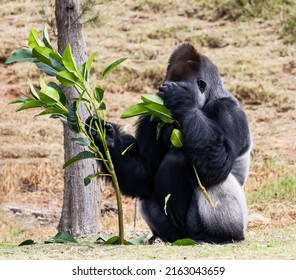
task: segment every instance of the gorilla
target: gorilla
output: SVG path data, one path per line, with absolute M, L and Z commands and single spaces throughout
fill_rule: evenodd
M 244 185 L 248 175 L 250 159 L 251 139 L 246 116 L 240 107 L 238 100 L 228 91 L 224 87 L 217 68 L 210 59 L 199 53 L 191 44 L 183 43 L 172 54 L 168 63 L 165 79 L 159 90 L 158 94 L 164 101 L 164 105 L 171 110 L 172 114 L 182 133 L 183 146 L 177 149 L 171 145 L 170 136 L 175 124 L 165 124 L 159 132 L 158 127 L 160 120 L 146 116 L 141 116 L 137 121 L 135 137 L 122 131 L 117 124 L 106 122 L 106 137 L 122 194 L 139 199 L 142 216 L 149 226 L 153 234 L 152 241 L 157 237 L 166 242 L 172 242 L 184 238 L 190 238 L 198 242 L 215 243 L 225 243 L 244 240 L 247 222 L 248 212 L 244 190 Z M 202 184 L 206 189 L 216 207 L 211 206 L 200 189 L 194 171 L 193 164 L 197 171 Z M 93 129 L 91 133 L 98 147 L 102 146 L 98 136 Z M 86 122 L 90 124 L 92 116 Z M 165 202 L 168 193 L 170 198 Z

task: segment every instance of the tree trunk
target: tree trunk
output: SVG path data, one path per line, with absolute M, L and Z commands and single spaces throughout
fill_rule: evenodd
M 75 236 L 86 236 L 94 234 L 98 231 L 99 214 L 98 207 L 98 200 L 100 192 L 100 188 L 95 188 L 97 180 L 93 180 L 86 188 L 82 180 L 90 174 L 96 173 L 98 167 L 95 161 L 91 160 L 81 160 L 71 165 L 65 169 L 64 176 L 64 198 L 61 219 L 57 230 L 69 232 Z M 86 61 L 86 46 L 82 30 L 82 26 L 79 20 L 80 12 L 80 0 L 56 0 L 55 5 L 55 10 L 58 33 L 58 50 L 61 55 L 67 44 L 70 43 L 73 55 L 75 57 L 78 67 Z M 64 126 L 64 137 L 65 161 L 81 152 L 83 148 L 72 141 L 71 138 L 76 138 L 79 136 Z M 63 89 L 70 105 L 71 99 L 78 97 L 77 91 L 73 88 L 64 87 Z M 79 108 L 79 114 L 83 121 L 89 116 L 85 108 Z

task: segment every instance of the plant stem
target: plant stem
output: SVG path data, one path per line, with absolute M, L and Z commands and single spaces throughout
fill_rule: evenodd
M 118 179 L 117 178 L 112 160 L 110 154 L 108 147 L 106 151 L 105 149 L 107 159 L 111 172 L 110 171 L 112 178 L 112 182 L 115 190 L 117 202 L 118 212 L 118 216 L 119 236 L 119 244 L 122 245 L 124 244 L 124 232 L 123 217 L 123 213 L 122 202 L 121 193 L 119 187 Z
M 211 199 L 207 192 L 205 188 L 201 183 L 200 179 L 195 166 L 194 165 L 193 163 L 193 167 L 196 178 L 199 186 L 206 199 L 213 208 L 216 208 L 216 206 Z
M 96 125 L 96 130 L 99 135 L 102 142 L 107 161 L 107 163 L 104 161 L 104 163 L 106 167 L 112 178 L 112 183 L 114 187 L 116 195 L 117 204 L 118 210 L 118 216 L 119 238 L 119 244 L 122 245 L 124 244 L 124 233 L 123 214 L 122 201 L 121 194 L 119 186 L 119 183 L 116 175 L 115 170 L 109 150 L 109 149 L 106 142 L 106 134 L 105 130 L 106 116 L 105 112 L 103 110 L 103 118 L 104 124 L 101 123 L 100 118 L 101 117 L 98 110 L 97 109 L 93 96 L 90 92 L 85 82 L 83 84 L 84 90 L 88 97 L 93 107 L 96 116 L 98 117 L 99 121 Z M 101 159 L 104 160 L 104 158 L 101 152 L 99 150 L 97 151 Z M 87 104 L 85 104 L 87 107 L 88 108 Z

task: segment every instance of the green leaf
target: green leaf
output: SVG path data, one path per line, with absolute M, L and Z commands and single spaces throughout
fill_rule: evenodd
M 95 243 L 100 243 L 105 242 L 111 237 L 105 234 L 100 233 L 100 234 L 97 235 L 92 238 L 92 242 Z
M 77 71 L 77 67 L 76 62 L 72 54 L 71 46 L 72 45 L 68 44 L 65 49 L 62 56 L 62 60 L 64 65 L 69 72 L 75 72 Z
M 53 108 L 48 108 L 43 111 L 35 116 L 36 117 L 49 114 L 53 114 L 57 116 L 60 116 L 64 114 L 64 111 L 62 109 L 58 108 L 55 108 L 51 107 Z
M 125 153 L 127 153 L 135 144 L 135 142 L 131 144 L 121 153 L 121 156 L 125 155 Z
M 144 107 L 144 103 L 138 103 L 140 104 L 136 104 L 130 107 L 125 111 L 121 114 L 120 118 L 124 119 L 136 116 L 148 114 L 149 111 Z
M 147 244 L 149 239 L 148 239 L 147 235 L 145 235 L 134 239 L 130 239 L 127 241 L 133 245 L 143 245 Z
M 39 100 L 40 99 L 38 94 L 31 81 L 30 80 L 29 87 L 30 91 L 32 96 L 37 100 Z
M 144 104 L 144 108 L 146 108 L 149 112 L 151 114 L 161 119 L 163 122 L 168 123 L 173 123 L 174 121 L 174 119 L 172 117 L 171 111 L 163 105 L 162 105 L 155 103 L 150 103 L 148 104 Z
M 77 144 L 81 146 L 89 146 L 90 144 L 89 140 L 85 138 L 74 138 L 70 139 L 72 140 Z
M 119 243 L 119 238 L 118 236 L 114 236 L 108 239 L 108 240 L 103 243 L 106 245 L 118 245 Z M 133 244 L 128 241 L 124 240 L 124 245 L 131 245 Z
M 5 62 L 7 64 L 13 63 L 16 62 L 38 62 L 38 59 L 32 54 L 32 50 L 31 50 L 27 48 L 23 48 L 13 53 L 9 56 Z
M 189 238 L 184 238 L 186 239 L 181 239 L 177 240 L 171 244 L 174 246 L 190 246 L 199 244 L 195 241 Z
M 31 100 L 27 101 L 17 108 L 16 111 L 17 112 L 24 110 L 33 108 L 38 107 L 43 107 L 44 105 L 42 101 L 38 100 L 29 99 Z
M 81 132 L 80 131 L 79 122 L 77 112 L 77 101 L 74 101 L 71 105 L 68 112 L 67 118 L 67 122 L 69 129 L 77 133 Z
M 53 243 L 78 243 L 76 239 L 69 233 L 65 232 L 58 232 L 54 237 L 52 240 L 47 241 L 43 242 L 46 244 Z
M 85 186 L 89 185 L 94 178 L 101 174 L 104 174 L 101 172 L 96 172 L 98 173 L 91 174 L 84 178 L 84 184 Z
M 59 115 L 54 115 L 54 114 L 49 117 L 51 118 L 59 118 L 62 123 L 67 126 L 68 126 L 68 123 L 67 118 L 63 117 L 62 117 Z
M 88 79 L 87 71 L 86 64 L 86 63 L 87 62 L 83 63 L 79 69 L 79 71 L 81 75 L 84 79 L 86 82 Z
M 174 147 L 179 148 L 183 146 L 182 139 L 182 132 L 178 129 L 173 129 L 173 130 L 170 137 L 171 142 Z
M 40 92 L 39 93 L 40 100 L 44 103 L 48 105 L 53 105 L 59 102 L 60 102 L 60 96 L 58 92 L 53 88 L 48 86 L 41 88 Z
M 41 70 L 41 71 L 49 76 L 56 76 L 57 72 L 55 69 L 48 65 L 42 62 L 38 62 L 34 64 Z
M 45 64 L 50 66 L 51 65 L 50 56 L 54 54 L 54 51 L 52 49 L 42 46 L 37 46 L 32 49 L 32 51 L 33 55 L 41 62 Z
M 32 245 L 36 243 L 31 239 L 27 239 L 29 240 L 26 240 L 20 243 L 18 246 L 23 246 Z
M 49 59 L 51 63 L 52 67 L 58 71 L 62 71 L 67 69 L 63 65 L 61 57 L 56 53 L 52 53 L 50 54 L 49 55 Z
M 39 33 L 36 29 L 32 29 L 30 32 L 28 41 L 28 45 L 30 49 L 32 49 L 39 46 L 44 46 L 44 44 L 39 38 Z
M 171 194 L 168 194 L 165 198 L 164 211 L 166 216 L 167 214 L 168 216 L 167 211 L 167 205 L 169 198 L 170 200 Z
M 114 236 L 110 238 L 103 243 L 109 245 L 119 244 L 119 237 L 118 236 Z
M 104 95 L 104 89 L 100 87 L 96 87 L 95 90 L 95 98 L 100 104 L 103 99 Z
M 81 160 L 86 159 L 96 158 L 96 154 L 93 153 L 88 151 L 83 151 L 81 152 L 77 155 L 66 161 L 66 163 L 64 163 L 63 168 L 64 169 L 70 165 L 76 162 Z
M 94 59 L 97 54 L 95 51 L 94 53 L 92 53 L 86 62 L 86 67 L 89 72 L 91 68 L 91 66 L 92 64 Z
M 83 63 L 79 70 L 82 76 L 85 80 L 86 81 L 88 81 L 90 73 L 91 67 L 92 64 L 95 57 L 97 53 L 92 53 L 91 55 L 85 63 Z
M 43 42 L 45 45 L 47 47 L 52 49 L 52 48 L 49 37 L 48 32 L 47 26 L 45 24 L 43 32 Z
M 119 59 L 110 64 L 103 72 L 103 78 L 106 78 L 109 73 L 116 67 L 128 58 L 122 58 L 120 59 Z
M 41 76 L 39 78 L 39 82 L 41 89 L 44 88 L 48 87 L 47 86 L 47 85 Z
M 98 110 L 106 110 L 106 104 L 103 102 L 102 102 L 99 107 Z
M 9 104 L 10 104 L 25 103 L 33 99 L 30 98 L 22 97 L 19 98 L 15 99 L 9 102 Z
M 63 85 L 67 86 L 71 86 L 75 85 L 79 81 L 77 77 L 72 73 L 67 70 L 63 70 L 63 71 L 58 72 L 56 77 Z
M 63 105 L 66 105 L 67 100 L 65 95 L 63 91 L 57 84 L 53 82 L 49 82 L 47 86 L 52 88 L 56 90 L 58 92 L 60 101 Z
M 145 94 L 141 96 L 141 98 L 145 104 L 148 103 L 154 103 L 162 105 L 164 105 L 164 101 L 163 100 L 160 96 L 152 94 Z

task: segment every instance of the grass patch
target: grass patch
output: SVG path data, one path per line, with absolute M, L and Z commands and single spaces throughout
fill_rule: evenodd
M 283 31 L 284 41 L 284 42 L 289 44 L 296 43 L 296 7 L 295 7 L 292 13 L 287 16 L 284 21 Z
M 268 84 L 267 82 L 264 83 L 256 81 L 257 82 L 249 81 L 238 81 L 233 83 L 230 87 L 230 91 L 242 102 L 244 102 L 248 104 L 252 104 L 259 105 L 270 100 L 275 98 L 276 96 L 275 90 L 273 90 L 273 86 Z
M 273 181 L 269 182 L 259 189 L 251 192 L 247 195 L 249 204 L 250 203 L 259 203 L 260 201 L 283 200 L 296 201 L 296 188 L 295 190 L 296 182 L 296 175 L 288 175 L 281 178 L 281 179 L 277 181 Z
M 134 1 L 132 8 L 133 11 L 138 11 L 152 13 L 165 13 L 171 10 L 172 9 L 174 9 L 175 5 L 176 5 L 175 0 L 166 1 L 152 0 L 136 0 L 138 1 Z
M 23 231 L 20 226 L 16 221 L 12 222 L 11 221 L 11 216 L 8 216 L 5 212 L 1 210 L 0 213 L 0 224 L 1 222 L 0 229 L 0 243 L 5 243 L 9 241 L 10 242 L 14 242 L 22 235 Z
M 252 18 L 257 18 L 270 19 L 276 15 L 281 14 L 279 13 L 284 12 L 289 8 L 294 5 L 293 1 L 287 0 L 251 0 L 253 1 L 247 0 L 222 0 L 224 1 L 217 0 L 209 1 L 210 4 L 214 3 L 217 18 L 222 18 L 230 20 L 248 20 Z

